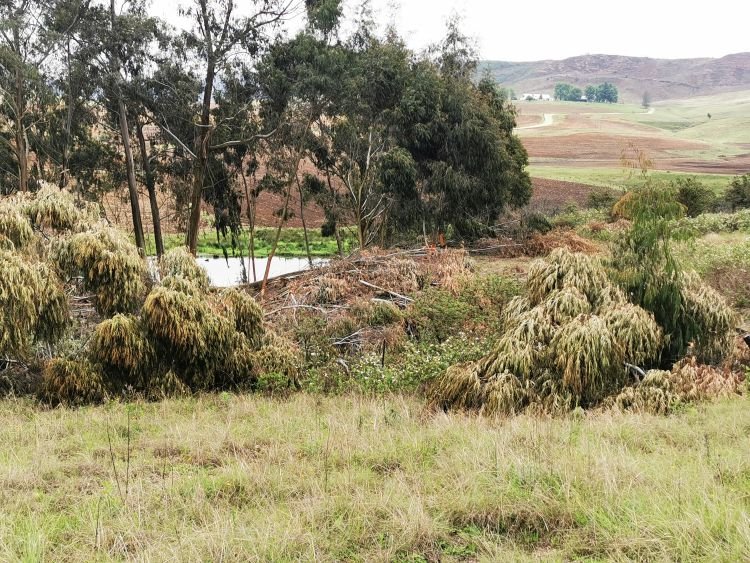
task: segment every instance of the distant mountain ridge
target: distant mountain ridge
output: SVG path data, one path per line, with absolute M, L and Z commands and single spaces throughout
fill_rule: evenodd
M 503 86 L 513 88 L 519 97 L 524 93 L 552 93 L 555 83 L 566 82 L 582 87 L 607 81 L 614 83 L 619 88 L 621 100 L 640 103 L 644 92 L 648 91 L 653 101 L 706 95 L 739 90 L 750 89 L 750 51 L 717 58 L 671 59 L 660 59 L 599 54 L 578 56 L 560 60 L 548 60 L 529 62 L 484 61 L 480 63 L 480 70 L 488 69 L 497 82 Z

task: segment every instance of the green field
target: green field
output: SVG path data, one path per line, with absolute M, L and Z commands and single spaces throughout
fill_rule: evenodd
M 737 92 L 679 100 L 671 100 L 653 103 L 654 114 L 635 114 L 623 118 L 675 133 L 676 138 L 706 141 L 723 145 L 728 145 L 729 155 L 744 149 L 731 145 L 750 143 L 750 91 Z
M 717 95 L 655 102 L 648 111 L 635 104 L 601 104 L 522 102 L 517 105 L 521 114 L 528 121 L 532 115 L 541 121 L 542 114 L 553 115 L 552 125 L 542 127 L 520 127 L 517 132 L 529 147 L 532 175 L 545 178 L 574 181 L 606 186 L 632 185 L 624 177 L 619 165 L 622 151 L 633 145 L 642 150 L 654 161 L 655 176 L 668 180 L 670 173 L 691 175 L 693 171 L 705 183 L 719 192 L 728 184 L 728 175 L 746 169 L 750 150 L 750 90 Z
M 200 256 L 224 257 L 224 250 L 231 256 L 249 256 L 249 234 L 244 230 L 239 238 L 238 247 L 233 251 L 231 237 L 217 237 L 216 231 L 212 229 L 206 229 L 201 232 L 198 241 L 197 251 Z M 283 228 L 276 254 L 277 256 L 294 257 L 306 256 L 306 249 L 303 228 Z M 311 256 L 334 256 L 338 251 L 335 237 L 323 237 L 319 229 L 308 229 L 308 238 Z M 276 228 L 262 227 L 255 230 L 255 256 L 261 258 L 267 257 L 271 251 L 276 233 Z M 184 235 L 178 234 L 169 234 L 165 236 L 165 250 L 185 245 Z M 342 232 L 344 251 L 349 252 L 356 246 L 356 235 L 345 228 Z M 146 243 L 147 255 L 156 255 L 153 237 L 147 235 Z
M 111 404 L 74 410 L 40 410 L 38 404 L 11 400 L 0 401 L 0 425 L 3 511 L 0 515 L 0 558 L 4 561 L 172 561 L 179 560 L 234 561 L 352 560 L 371 561 L 538 561 L 586 560 L 737 561 L 750 559 L 750 404 L 741 398 L 690 409 L 668 417 L 595 413 L 559 419 L 520 417 L 499 420 L 470 416 L 426 413 L 422 401 L 401 396 L 328 398 L 303 394 L 284 399 L 224 394 L 146 404 Z
M 643 179 L 639 170 L 632 174 L 621 168 L 577 167 L 564 167 L 540 165 L 531 165 L 527 168 L 532 177 L 544 178 L 568 181 L 603 187 L 625 188 L 629 189 L 643 184 Z M 695 174 L 683 172 L 652 170 L 648 176 L 657 181 L 671 181 L 681 177 L 694 177 L 716 192 L 721 193 L 726 190 L 733 177 L 732 175 L 718 174 Z

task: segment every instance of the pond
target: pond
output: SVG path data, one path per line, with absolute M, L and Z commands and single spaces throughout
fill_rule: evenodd
M 217 287 L 229 287 L 240 285 L 243 279 L 243 274 L 245 271 L 250 283 L 254 279 L 249 257 L 244 259 L 244 271 L 243 267 L 243 258 L 218 258 L 198 257 L 197 262 L 207 272 L 212 286 Z M 309 269 L 310 265 L 306 257 L 277 257 L 271 261 L 269 279 L 291 273 Z M 268 258 L 255 258 L 255 272 L 258 281 L 262 281 Z M 313 258 L 313 267 L 325 266 L 330 260 L 326 258 Z

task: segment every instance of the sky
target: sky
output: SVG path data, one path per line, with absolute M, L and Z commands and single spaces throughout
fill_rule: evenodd
M 586 54 L 605 54 L 662 58 L 719 57 L 732 53 L 750 51 L 750 36 L 747 31 L 750 14 L 750 0 L 712 0 L 708 2 L 664 0 L 630 0 L 623 2 L 580 0 L 510 0 L 501 2 L 484 0 L 370 0 L 378 20 L 381 24 L 394 23 L 411 48 L 418 51 L 441 39 L 447 19 L 454 14 L 461 16 L 463 32 L 475 39 L 481 58 L 487 60 L 528 61 L 547 59 L 559 59 Z M 177 23 L 175 6 L 181 2 L 170 0 L 154 0 L 153 10 L 158 15 Z M 358 0 L 347 0 L 350 14 Z

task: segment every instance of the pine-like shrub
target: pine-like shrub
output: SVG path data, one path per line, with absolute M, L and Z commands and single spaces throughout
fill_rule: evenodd
M 119 314 L 109 319 L 105 320 L 96 327 L 90 342 L 90 356 L 93 362 L 102 368 L 110 381 L 117 382 L 120 386 L 129 385 L 135 388 L 140 388 L 144 387 L 149 377 L 156 372 L 156 354 L 139 319 L 128 315 Z
M 0 356 L 23 356 L 29 353 L 31 346 L 35 341 L 56 342 L 64 333 L 69 321 L 68 306 L 65 294 L 54 273 L 45 265 L 32 263 L 16 254 L 0 250 Z
M 0 234 L 10 241 L 15 249 L 19 249 L 27 245 L 33 239 L 33 231 L 30 223 L 28 219 L 17 207 L 17 206 L 5 205 L 0 206 Z
M 205 270 L 198 265 L 194 256 L 184 247 L 177 247 L 166 252 L 160 261 L 159 268 L 162 277 L 174 276 L 178 277 L 180 276 L 190 281 L 199 289 L 204 292 L 208 290 L 210 283 L 208 276 Z
M 236 330 L 241 333 L 248 339 L 252 346 L 256 348 L 260 346 L 264 335 L 263 318 L 263 312 L 260 306 L 252 296 L 245 292 L 238 289 L 226 289 L 219 294 L 219 300 L 226 302 L 230 309 L 232 317 L 234 321 Z
M 50 184 L 47 184 L 35 194 L 34 198 L 26 203 L 25 210 L 31 222 L 36 228 L 43 229 L 49 228 L 59 231 L 73 230 L 85 216 L 76 207 L 72 195 L 68 192 Z
M 47 362 L 44 368 L 40 394 L 42 399 L 52 404 L 63 404 L 73 406 L 102 402 L 107 396 L 106 386 L 99 372 L 86 360 L 79 361 L 60 358 L 56 358 Z
M 97 310 L 104 316 L 134 311 L 138 307 L 145 292 L 144 280 L 147 276 L 146 262 L 139 256 L 138 249 L 120 232 L 114 229 L 102 227 L 76 234 L 59 242 L 56 251 L 56 259 L 60 268 L 72 276 L 82 276 L 86 290 L 95 294 Z

